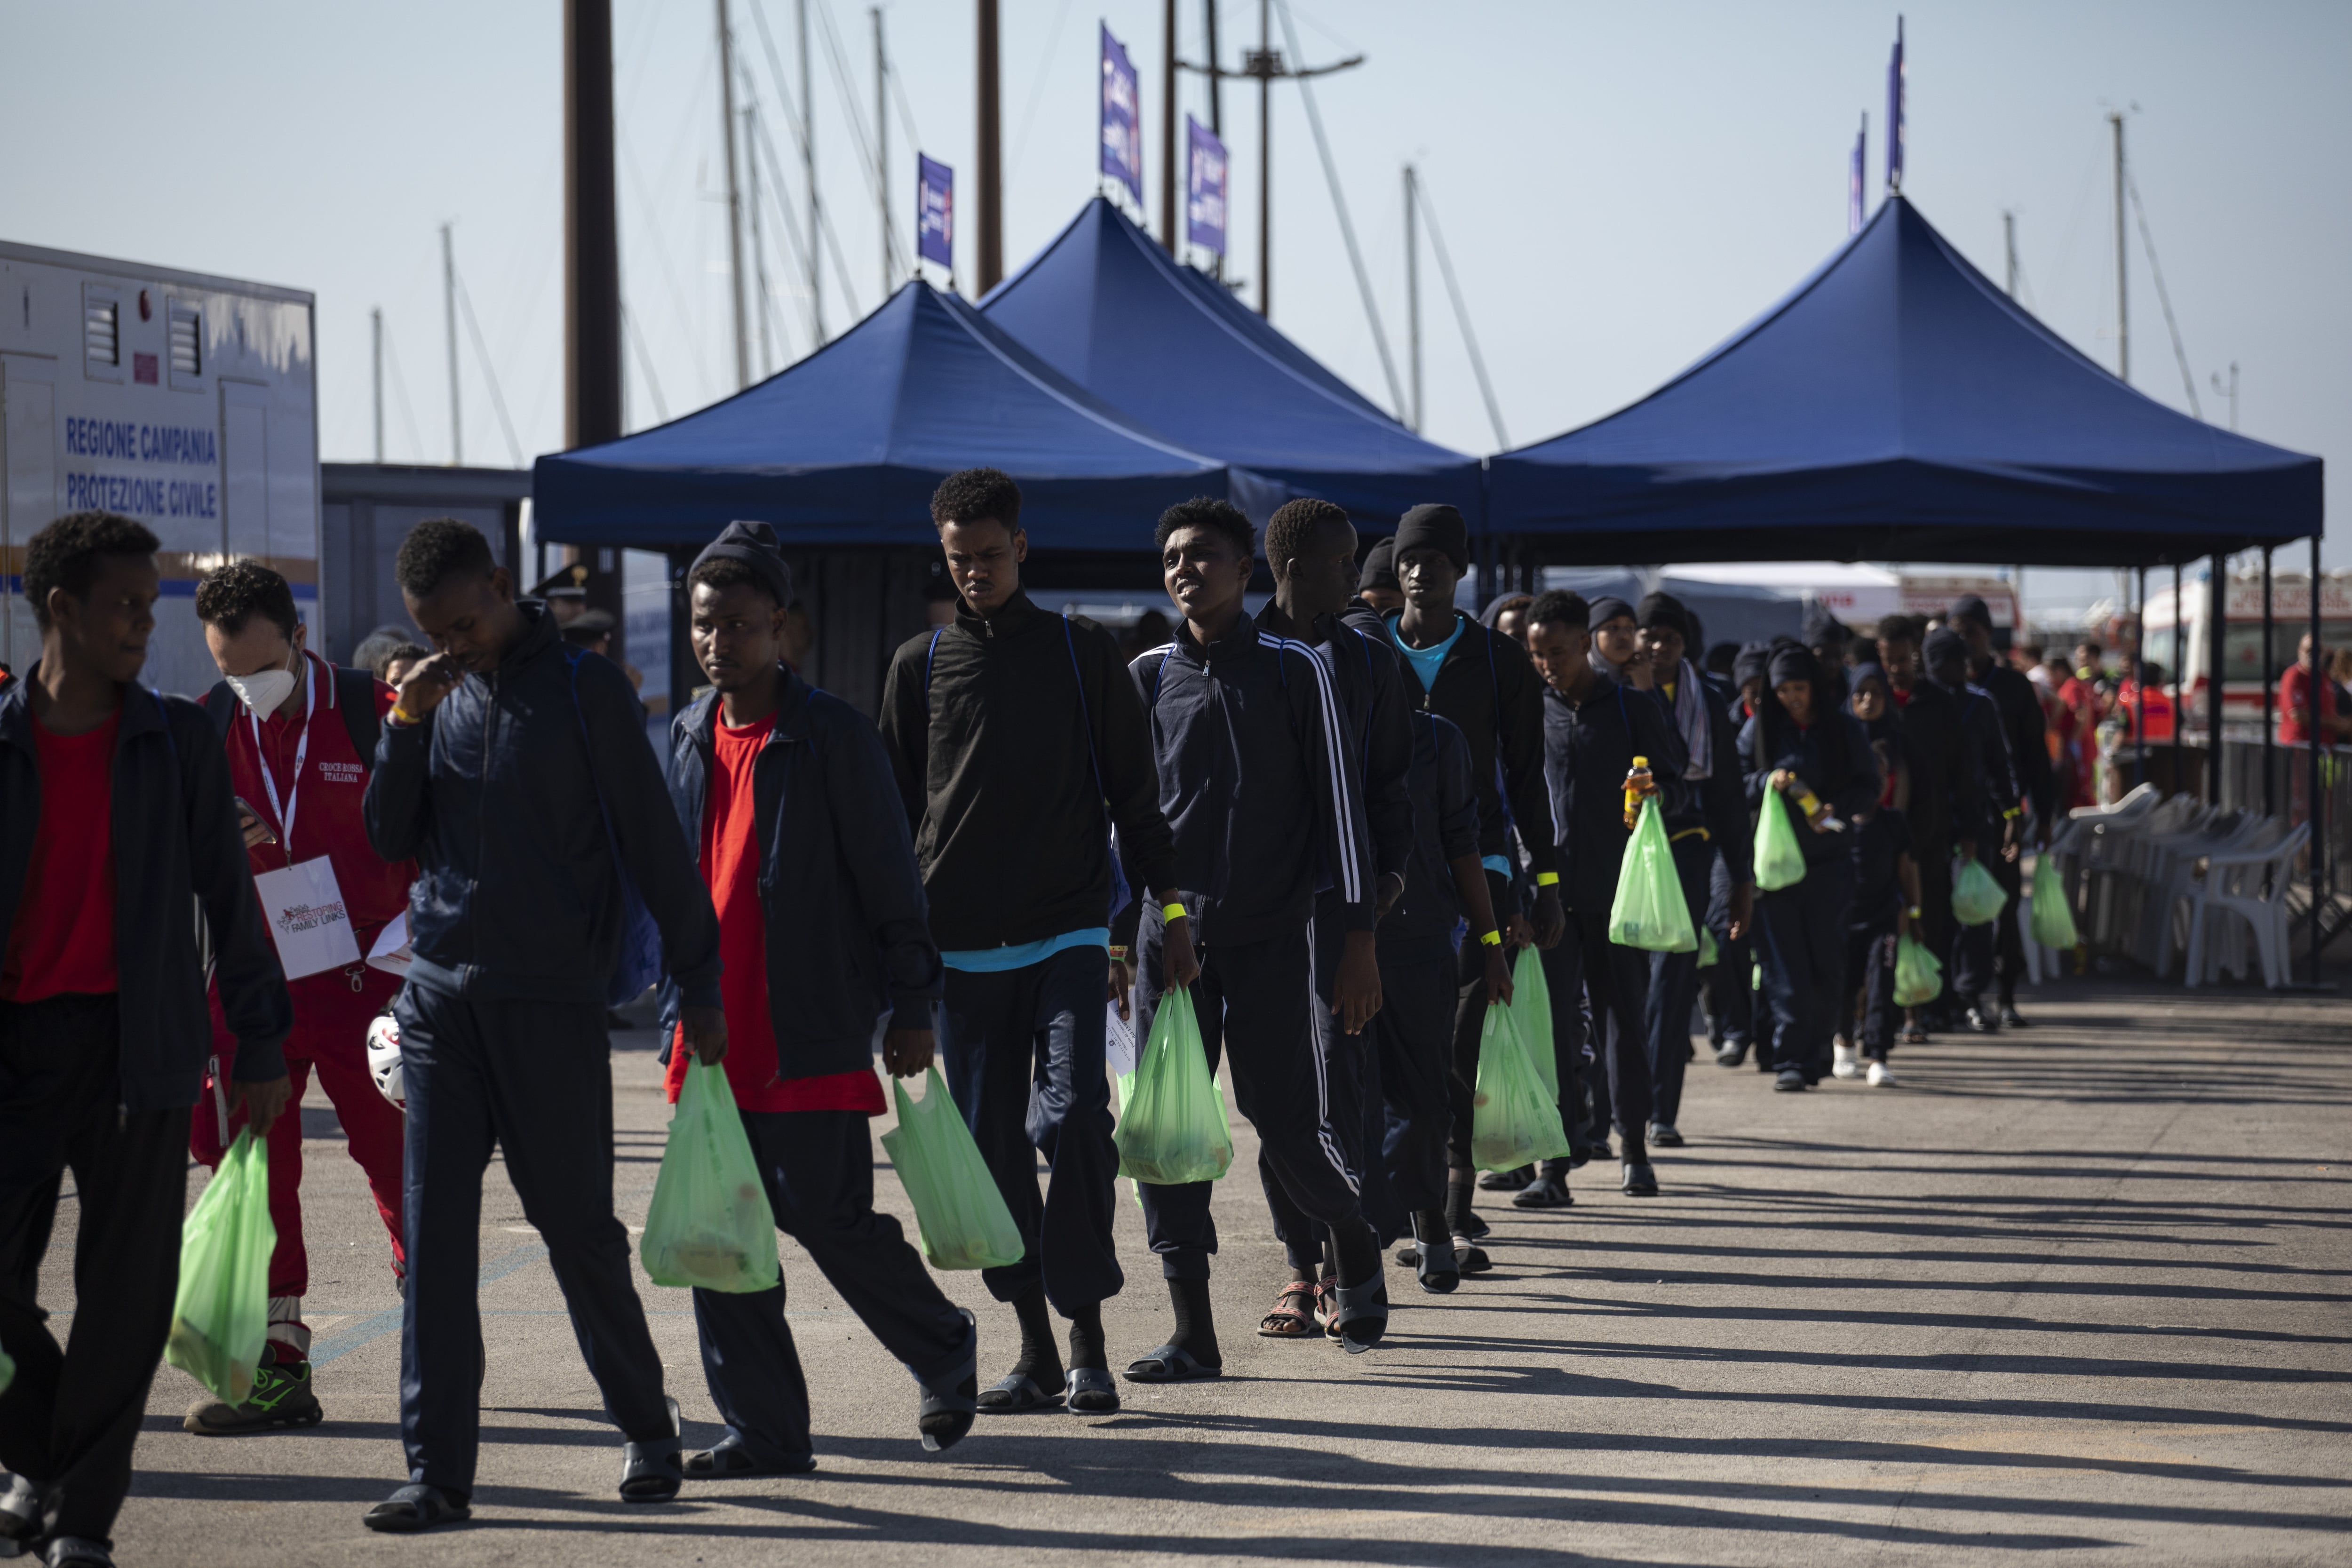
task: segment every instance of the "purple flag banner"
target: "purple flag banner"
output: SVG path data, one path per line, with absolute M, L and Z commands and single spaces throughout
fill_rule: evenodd
M 1902 184 L 1906 146 L 1905 105 L 1906 90 L 1903 17 L 1898 14 L 1897 35 L 1890 59 L 1887 79 L 1887 131 L 1886 188 L 1891 193 L 1899 193 Z
M 1142 153 L 1139 128 L 1138 76 L 1123 47 L 1104 24 L 1100 31 L 1101 59 L 1100 132 L 1100 173 L 1122 183 L 1138 206 L 1141 205 Z
M 919 196 L 917 220 L 918 250 L 919 258 L 953 270 L 954 210 L 952 168 L 919 153 Z
M 1852 153 L 1849 174 L 1848 205 L 1849 235 L 1859 233 L 1864 216 L 1867 118 L 1865 111 Z
M 1189 242 L 1223 257 L 1226 248 L 1227 173 L 1228 162 L 1226 148 L 1211 131 L 1188 113 L 1188 163 L 1187 235 Z

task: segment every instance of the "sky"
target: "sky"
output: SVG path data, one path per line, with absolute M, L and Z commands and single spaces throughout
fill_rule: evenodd
M 446 222 L 484 353 L 460 315 L 459 399 L 465 459 L 502 466 L 562 445 L 561 5 L 556 0 L 407 0 L 394 7 L 211 0 L 196 10 L 155 0 L 0 1 L 0 238 L 310 289 L 318 297 L 322 452 L 331 460 L 373 456 L 369 311 L 381 307 L 391 352 L 383 428 L 390 461 L 451 459 L 440 228 Z M 1844 238 L 1846 163 L 1860 116 L 1869 114 L 1872 205 L 1880 185 L 1893 5 L 1293 0 L 1290 10 L 1308 64 L 1362 54 L 1364 64 L 1313 84 L 1381 316 L 1402 372 L 1405 315 L 1402 167 L 1415 163 L 1454 262 L 1512 445 L 1543 439 L 1634 401 L 1781 295 Z M 2337 462 L 2352 458 L 2352 184 L 2340 173 L 2352 142 L 2352 5 L 1975 1 L 1907 5 L 1907 196 L 1983 270 L 2004 277 L 2003 212 L 2014 214 L 2023 301 L 2096 361 L 2116 362 L 2110 110 L 2126 112 L 2128 154 L 2203 416 L 2226 424 L 2233 363 L 2245 433 Z M 735 389 L 714 0 L 614 0 L 630 428 L 677 416 Z M 793 237 L 807 198 L 785 101 L 799 96 L 798 16 L 807 5 L 827 332 L 835 335 L 882 298 L 881 223 L 873 163 L 875 16 L 852 0 L 731 0 L 742 108 L 755 110 L 769 339 L 751 350 L 754 377 L 809 351 L 811 302 Z M 1157 225 L 1162 7 L 1147 0 L 1002 0 L 1005 266 L 1016 268 L 1097 193 L 1097 26 L 1123 40 L 1141 76 L 1148 220 Z M 1273 91 L 1274 322 L 1384 406 L 1393 404 L 1296 84 Z M 895 79 L 886 179 L 904 279 L 917 148 L 959 169 L 960 286 L 971 291 L 974 8 L 970 0 L 892 0 L 879 8 Z M 1499 448 L 1436 268 L 1423 256 L 1426 432 L 1472 453 Z M 2134 384 L 2175 408 L 2190 404 L 2137 225 L 2126 260 Z M 1228 84 L 1223 121 L 1234 164 L 1231 273 L 1256 302 L 1258 116 L 1255 86 Z M 1260 5 L 1225 0 L 1218 26 L 1228 69 L 1257 36 Z M 1204 0 L 1180 0 L 1179 58 L 1202 58 Z M 1179 110 L 1208 117 L 1203 79 L 1184 75 Z M 2352 566 L 2352 530 L 2330 528 L 2328 564 Z

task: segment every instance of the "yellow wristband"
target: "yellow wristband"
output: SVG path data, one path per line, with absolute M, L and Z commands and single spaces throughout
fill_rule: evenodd
M 1478 941 L 1484 945 L 1499 947 L 1502 943 L 1502 939 L 1499 931 L 1491 930 L 1482 934 Z
M 414 726 L 420 723 L 423 716 L 412 713 L 397 701 L 389 711 L 387 716 L 391 721 L 399 726 Z
M 1181 902 L 1169 902 L 1162 907 L 1163 921 L 1171 923 L 1176 921 L 1187 918 L 1187 912 Z
M 1535 879 L 1538 887 L 1549 887 L 1557 885 L 1560 879 L 1557 872 L 1538 872 Z

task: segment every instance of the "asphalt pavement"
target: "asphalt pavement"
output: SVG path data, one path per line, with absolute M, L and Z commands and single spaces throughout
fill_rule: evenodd
M 675 1505 L 629 1508 L 615 1497 L 619 1458 L 541 1247 L 495 1161 L 482 1216 L 482 1304 L 488 1358 L 475 1521 L 421 1539 L 371 1536 L 359 1516 L 404 1479 L 397 1430 L 398 1315 L 383 1235 L 317 1089 L 306 1112 L 311 1321 L 323 1426 L 265 1437 L 200 1438 L 178 1429 L 196 1385 L 171 1367 L 158 1374 L 117 1546 L 124 1564 L 953 1563 L 1352 1562 L 1402 1564 L 1650 1563 L 2342 1563 L 2352 1561 L 2351 1012 L 2343 1001 L 2079 980 L 2027 997 L 2032 1029 L 1898 1051 L 1899 1087 L 1776 1095 L 1755 1071 L 1693 1064 L 1680 1150 L 1656 1152 L 1662 1196 L 1627 1199 L 1596 1166 L 1578 1172 L 1573 1209 L 1528 1215 L 1486 1194 L 1496 1268 L 1449 1297 L 1425 1297 L 1393 1266 L 1391 1335 L 1366 1357 L 1253 1333 L 1285 1270 L 1268 1226 L 1247 1124 L 1216 1199 L 1221 1381 L 1147 1389 L 1127 1385 L 1117 1415 L 988 1417 L 949 1455 L 919 1449 L 913 1386 L 790 1243 L 783 1249 L 793 1329 L 809 1368 L 821 1469 L 794 1479 L 692 1485 Z M 667 1119 L 648 1033 L 615 1037 L 620 1212 L 643 1219 Z M 1115 1365 L 1160 1342 L 1168 1301 L 1123 1189 L 1118 1238 L 1129 1284 L 1105 1312 Z M 637 1282 L 694 1445 L 719 1437 L 685 1292 L 652 1285 Z M 1011 1360 L 1014 1327 L 971 1273 L 940 1279 L 982 1322 L 983 1382 Z M 46 1302 L 70 1309 L 70 1204 L 42 1279 Z M 913 1228 L 903 1192 L 883 1169 L 879 1201 Z

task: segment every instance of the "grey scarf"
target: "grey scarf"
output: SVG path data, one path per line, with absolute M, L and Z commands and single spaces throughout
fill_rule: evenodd
M 1675 684 L 1674 718 L 1686 747 L 1688 759 L 1685 774 L 1686 780 L 1710 779 L 1712 771 L 1710 716 L 1699 673 L 1687 659 L 1682 661 Z

